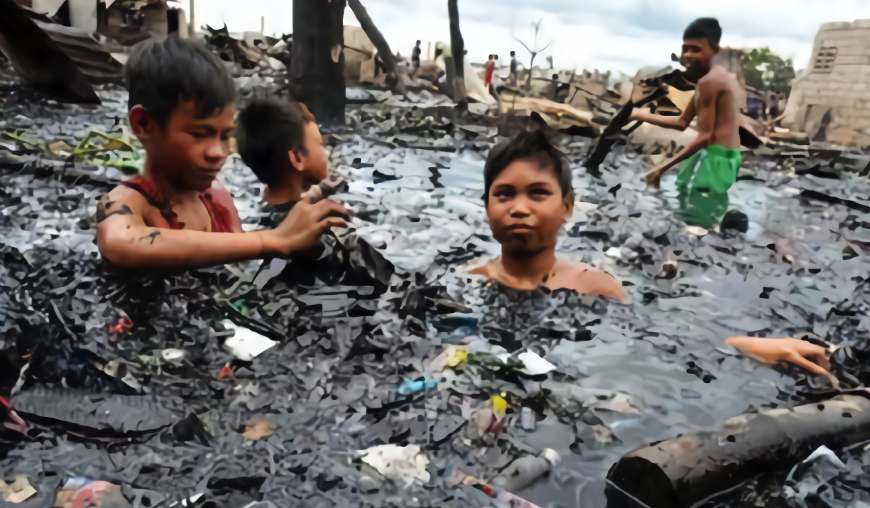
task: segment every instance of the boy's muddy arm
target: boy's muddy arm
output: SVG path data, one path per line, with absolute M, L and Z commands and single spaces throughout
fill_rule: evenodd
M 680 163 L 689 158 L 700 150 L 707 147 L 711 144 L 711 135 L 700 133 L 693 142 L 686 146 L 671 159 L 654 169 L 653 172 L 659 173 L 659 176 Z
M 702 101 L 701 107 L 704 114 L 700 115 L 697 125 L 698 135 L 693 141 L 682 149 L 676 156 L 653 169 L 648 176 L 648 182 L 657 187 L 662 175 L 676 165 L 686 160 L 696 153 L 714 142 L 714 138 L 717 112 L 715 104 L 718 100 L 720 92 L 715 83 L 699 84 L 698 92 Z M 694 106 L 689 106 L 686 111 L 693 110 L 691 114 L 695 115 Z M 690 104 L 695 104 L 693 100 Z
M 260 258 L 266 254 L 263 232 L 237 233 L 213 233 L 189 230 L 178 230 L 150 227 L 145 224 L 141 216 L 132 214 L 126 215 L 109 215 L 97 227 L 97 244 L 102 255 L 116 265 L 133 268 L 204 267 Z
M 187 268 L 204 267 L 268 257 L 286 257 L 296 252 L 309 249 L 318 243 L 322 233 L 331 227 L 346 227 L 346 223 L 342 217 L 348 212 L 338 203 L 327 199 L 315 204 L 303 202 L 296 205 L 285 220 L 274 230 L 237 233 L 219 233 L 188 230 L 177 230 L 147 226 L 143 218 L 142 205 L 137 198 L 126 199 L 116 205 L 113 212 L 107 214 L 104 204 L 107 197 L 98 205 L 96 242 L 102 255 L 116 265 L 131 268 L 162 268 L 183 267 Z

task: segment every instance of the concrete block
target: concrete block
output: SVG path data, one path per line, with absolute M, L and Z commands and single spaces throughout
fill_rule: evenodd
M 822 40 L 824 40 L 864 38 L 870 35 L 870 28 L 862 28 L 860 29 L 846 29 L 834 30 L 826 32 Z
M 835 63 L 832 73 L 835 74 L 850 76 L 855 76 L 870 73 L 870 65 L 842 65 Z
M 819 32 L 826 32 L 842 30 L 848 30 L 852 28 L 852 23 L 848 22 L 829 22 L 821 25 Z
M 794 87 L 795 89 L 808 90 L 814 90 L 818 91 L 827 87 L 827 83 L 830 81 L 830 74 L 829 79 L 822 81 L 823 80 L 814 81 L 802 80 L 798 85 Z M 854 81 L 853 79 L 848 81 Z
M 870 128 L 870 118 L 853 117 L 849 117 L 849 121 L 847 123 L 848 126 L 852 128 L 862 130 Z
M 851 55 L 842 55 L 838 54 L 835 61 L 835 65 L 870 65 L 870 57 L 863 55 L 849 56 Z
M 838 54 L 841 54 L 843 49 L 851 47 L 860 47 L 864 43 L 863 39 L 851 37 L 831 37 L 827 36 L 823 41 L 819 48 L 814 48 L 815 50 L 814 54 L 817 54 L 819 49 L 822 47 L 834 47 L 838 48 Z
M 839 44 L 835 43 L 831 43 L 830 46 L 837 47 L 838 50 L 837 55 L 838 58 L 845 56 L 870 56 L 870 44 L 866 41 L 858 39 L 845 39 L 844 42 Z M 825 41 L 825 47 L 829 47 L 829 41 Z

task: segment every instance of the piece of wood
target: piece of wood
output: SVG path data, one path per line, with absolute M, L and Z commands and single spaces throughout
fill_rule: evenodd
M 57 45 L 13 0 L 0 0 L 0 47 L 9 58 L 18 75 L 35 89 L 60 102 L 86 104 L 102 104 L 80 69 L 74 63 Z
M 347 0 L 293 0 L 293 39 L 290 72 L 290 88 L 295 99 L 304 103 L 315 116 L 318 123 L 331 125 L 344 123 L 346 96 L 344 75 L 343 36 L 343 18 Z
M 762 410 L 754 414 L 745 414 L 731 419 L 717 432 L 691 434 L 645 446 L 627 454 L 609 470 L 605 493 L 609 506 L 645 506 L 649 508 L 687 508 L 705 505 L 710 500 L 725 494 L 762 474 L 774 471 L 786 472 L 824 446 L 833 451 L 870 440 L 870 400 L 856 392 L 852 394 L 842 394 L 828 400 L 787 409 Z
M 588 173 L 594 176 L 600 175 L 599 167 L 606 157 L 612 147 L 621 137 L 621 131 L 630 121 L 630 117 L 632 110 L 636 107 L 640 107 L 667 94 L 667 88 L 659 88 L 645 98 L 636 103 L 631 101 L 627 102 L 613 118 L 607 127 L 603 131 L 593 152 L 587 160 L 585 166 Z
M 460 29 L 458 7 L 458 0 L 448 0 L 448 11 L 450 26 L 451 48 L 454 64 L 453 101 L 458 104 L 467 104 L 464 73 L 464 42 Z
M 359 0 L 347 0 L 349 6 L 360 23 L 361 27 L 371 41 L 377 49 L 378 55 L 383 62 L 388 74 L 392 76 L 387 81 L 398 94 L 405 95 L 406 91 L 402 76 L 400 73 L 397 60 L 386 40 L 371 19 L 366 10 Z

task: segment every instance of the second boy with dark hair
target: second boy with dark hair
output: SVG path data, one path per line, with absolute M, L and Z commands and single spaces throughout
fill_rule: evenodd
M 315 204 L 301 202 L 276 229 L 244 233 L 230 193 L 212 185 L 229 154 L 229 141 L 235 128 L 235 94 L 232 79 L 221 61 L 203 47 L 193 42 L 170 37 L 163 42 L 147 41 L 135 49 L 124 69 L 129 92 L 129 116 L 132 130 L 146 150 L 145 173 L 118 186 L 102 198 L 97 208 L 98 221 L 96 242 L 104 258 L 117 265 L 134 268 L 192 268 L 260 258 L 291 255 L 317 245 L 323 232 L 330 227 L 345 226 L 345 221 L 334 215 L 346 215 L 346 210 L 336 202 L 327 199 Z
M 243 160 L 267 187 L 263 200 L 273 205 L 280 205 L 299 200 L 302 194 L 327 177 L 327 157 L 323 148 L 323 140 L 314 117 L 303 104 L 292 101 L 256 100 L 239 113 L 237 137 L 239 153 Z

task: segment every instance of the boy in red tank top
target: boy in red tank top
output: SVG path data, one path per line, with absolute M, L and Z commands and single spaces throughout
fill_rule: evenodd
M 129 93 L 130 123 L 134 133 L 146 150 L 145 173 L 118 186 L 103 197 L 98 205 L 96 242 L 103 257 L 117 265 L 132 268 L 194 268 L 260 258 L 285 257 L 314 247 L 327 228 L 345 226 L 346 209 L 328 198 L 315 203 L 301 202 L 274 230 L 243 232 L 240 219 L 228 190 L 212 185 L 229 153 L 229 141 L 235 129 L 235 91 L 232 78 L 220 60 L 203 47 L 193 42 L 170 37 L 163 42 L 148 41 L 136 48 L 124 69 Z

